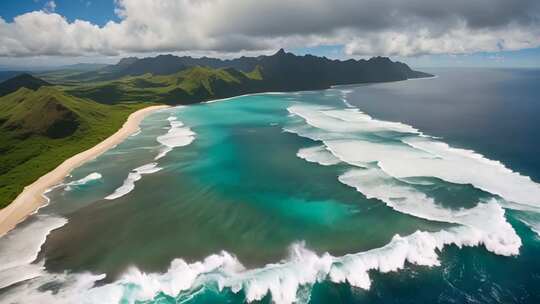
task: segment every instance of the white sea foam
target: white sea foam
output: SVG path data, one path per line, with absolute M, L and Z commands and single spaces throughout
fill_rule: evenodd
M 472 184 L 476 187 L 491 193 L 496 194 L 510 201 L 517 203 L 540 207 L 540 185 L 531 180 L 530 177 L 524 176 L 505 167 L 501 162 L 490 160 L 479 154 L 470 150 L 452 148 L 445 143 L 424 138 L 415 138 L 413 137 L 402 140 L 407 144 L 415 148 L 439 156 L 435 159 L 429 159 L 420 165 L 416 170 L 409 167 L 397 166 L 393 162 L 391 165 L 385 166 L 385 170 L 391 171 L 396 176 L 434 176 L 450 182 L 464 184 Z M 410 166 L 419 164 L 425 160 L 421 160 Z
M 330 165 L 334 165 L 340 163 L 341 161 L 328 151 L 326 150 L 324 146 L 314 146 L 316 147 L 302 148 L 297 152 L 297 156 L 302 159 L 304 159 L 309 162 L 312 162 L 327 166 Z
M 251 93 L 235 96 L 217 99 L 209 100 L 205 102 L 204 103 L 208 104 L 225 101 L 232 100 L 244 97 L 253 96 L 275 95 L 290 95 L 295 93 L 293 92 L 263 92 L 259 93 Z
M 353 90 L 347 89 L 334 89 L 336 90 L 340 93 L 342 102 L 349 108 L 354 108 L 354 106 L 350 103 L 349 103 L 348 99 L 348 95 L 353 92 Z
M 181 292 L 192 290 L 211 282 L 216 283 L 220 289 L 229 288 L 236 293 L 242 290 L 248 302 L 260 300 L 269 293 L 275 303 L 293 303 L 301 299 L 302 289 L 309 288 L 316 282 L 327 280 L 335 282 L 346 282 L 355 287 L 369 289 L 371 285 L 370 271 L 389 272 L 402 269 L 406 262 L 418 265 L 439 266 L 438 254 L 446 245 L 467 246 L 477 246 L 484 245 L 487 250 L 502 255 L 513 255 L 519 252 L 520 240 L 504 217 L 504 210 L 494 202 L 482 203 L 473 208 L 452 211 L 439 206 L 430 198 L 405 185 L 392 185 L 388 176 L 378 168 L 365 169 L 353 169 L 339 177 L 341 181 L 357 188 L 367 196 L 380 199 L 398 211 L 433 220 L 450 222 L 460 225 L 437 232 L 425 232 L 419 231 L 404 237 L 397 235 L 384 247 L 338 257 L 327 254 L 318 255 L 301 244 L 294 244 L 291 248 L 289 258 L 282 262 L 248 270 L 231 254 L 224 252 L 211 256 L 200 262 L 188 263 L 181 259 L 175 259 L 166 273 L 144 273 L 133 267 L 116 282 L 98 287 L 92 287 L 95 281 L 102 279 L 103 275 L 80 274 L 62 275 L 46 274 L 8 291 L 0 299 L 10 303 L 23 298 L 42 303 L 133 303 L 152 299 L 161 292 L 174 297 Z M 40 292 L 36 288 L 50 281 L 63 282 L 63 286 L 58 293 Z
M 367 251 L 337 257 L 326 253 L 319 256 L 300 243 L 291 246 L 289 258 L 281 262 L 254 269 L 247 269 L 231 254 L 224 252 L 209 257 L 200 262 L 188 263 L 181 259 L 174 259 L 166 273 L 144 273 L 136 268 L 131 268 L 118 281 L 98 287 L 92 286 L 95 281 L 103 279 L 104 275 L 78 274 L 44 274 L 6 292 L 0 299 L 10 303 L 23 299 L 43 303 L 133 303 L 152 299 L 160 292 L 174 297 L 183 292 L 189 292 L 213 281 L 221 289 L 228 288 L 236 293 L 243 291 L 248 302 L 260 300 L 269 293 L 275 303 L 292 303 L 301 300 L 302 290 L 309 289 L 316 282 L 327 280 L 335 282 L 346 282 L 358 288 L 369 289 L 371 285 L 370 271 L 388 272 L 400 270 L 408 263 L 427 266 L 439 266 L 438 254 L 446 245 L 467 246 L 477 246 L 484 245 L 487 250 L 500 255 L 514 255 L 518 253 L 521 242 L 504 217 L 504 210 L 495 202 L 481 203 L 472 209 L 450 210 L 440 207 L 430 198 L 406 185 L 391 184 L 391 178 L 379 168 L 353 169 L 339 177 L 341 181 L 356 188 L 367 196 L 379 199 L 398 211 L 419 217 L 459 224 L 458 226 L 437 232 L 426 232 L 418 231 L 405 237 L 397 235 L 385 246 Z M 57 293 L 37 291 L 39 286 L 51 281 L 64 283 Z
M 242 97 L 255 95 L 257 94 L 245 94 L 243 95 L 242 95 L 230 97 L 218 99 L 209 100 L 204 103 L 209 104 L 219 102 L 231 100 Z
M 398 184 L 378 168 L 369 169 L 352 169 L 339 177 L 340 182 L 355 188 L 369 198 L 375 198 L 385 203 L 392 208 L 399 212 L 430 220 L 458 224 L 469 227 L 474 232 L 489 251 L 502 255 L 518 255 L 521 244 L 521 240 L 512 227 L 506 220 L 503 208 L 493 200 L 483 203 L 479 203 L 475 207 L 468 209 L 451 210 L 436 203 L 434 199 L 415 189 L 405 184 Z
M 453 148 L 444 143 L 422 135 L 418 130 L 404 124 L 376 120 L 361 112 L 349 109 L 339 110 L 309 106 L 294 106 L 289 108 L 289 112 L 301 117 L 311 126 L 320 130 L 295 129 L 288 130 L 310 138 L 323 141 L 329 151 L 344 162 L 357 166 L 364 166 L 368 163 L 377 163 L 382 169 L 393 177 L 400 178 L 428 176 L 436 177 L 449 182 L 463 184 L 471 184 L 480 189 L 500 196 L 515 203 L 536 206 L 540 206 L 540 185 L 534 182 L 529 178 L 507 168 L 500 162 L 491 160 L 473 151 Z M 403 133 L 401 139 L 387 138 L 383 141 L 376 141 L 354 137 L 360 133 L 369 133 L 385 138 L 383 131 L 394 131 Z
M 220 289 L 229 288 L 236 293 L 243 289 L 248 302 L 260 300 L 269 293 L 275 303 L 292 303 L 300 300 L 302 288 L 309 288 L 316 282 L 327 280 L 335 282 L 347 282 L 353 286 L 366 289 L 371 287 L 370 271 L 390 272 L 402 269 L 406 262 L 419 265 L 432 266 L 439 266 L 438 253 L 445 245 L 470 246 L 484 245 L 487 249 L 498 254 L 515 254 L 515 243 L 507 242 L 506 236 L 496 236 L 488 237 L 485 232 L 472 226 L 456 227 L 434 233 L 418 231 L 406 237 L 396 235 L 386 246 L 363 252 L 336 257 L 327 253 L 319 255 L 307 249 L 302 243 L 292 245 L 289 258 L 282 262 L 248 270 L 231 254 L 224 252 L 209 257 L 200 262 L 188 263 L 181 259 L 174 259 L 166 273 L 144 273 L 136 268 L 131 268 L 118 281 L 94 288 L 95 282 L 104 278 L 104 275 L 80 274 L 49 274 L 38 268 L 37 277 L 8 290 L 0 296 L 0 301 L 17 304 L 20 300 L 43 303 L 133 303 L 152 299 L 160 292 L 176 297 L 180 292 L 192 290 L 214 281 Z M 445 220 L 450 216 L 467 219 L 469 213 L 478 213 L 484 216 L 498 212 L 500 216 L 495 216 L 488 220 L 489 225 L 507 225 L 502 216 L 504 211 L 495 204 L 481 204 L 473 211 L 455 211 L 458 215 L 451 215 L 448 211 L 440 210 L 430 202 L 419 203 L 428 210 L 433 218 Z M 384 199 L 383 196 L 393 197 L 399 194 L 395 188 L 390 194 L 377 186 L 378 174 L 365 173 L 366 179 L 360 181 L 367 184 L 365 191 Z M 40 291 L 38 287 L 50 282 L 61 283 L 62 287 L 58 292 Z M 412 198 L 407 204 L 396 206 L 403 211 L 414 207 L 417 202 Z M 352 170 L 342 178 L 358 181 L 358 172 Z M 39 249 L 33 248 L 34 255 L 24 261 L 29 262 L 33 260 Z M 408 196 L 410 190 L 401 190 Z
M 309 106 L 295 106 L 288 108 L 290 112 L 302 118 L 308 125 L 292 127 L 287 130 L 323 142 L 326 147 L 336 158 L 355 167 L 362 167 L 367 169 L 353 169 L 338 178 L 341 182 L 355 188 L 369 198 L 376 198 L 400 212 L 426 219 L 463 225 L 475 233 L 488 250 L 501 255 L 518 254 L 522 242 L 504 216 L 504 210 L 501 206 L 530 211 L 539 208 L 540 186 L 528 178 L 512 171 L 499 162 L 490 160 L 472 151 L 453 148 L 444 143 L 429 137 L 406 125 L 383 122 L 373 119 L 363 113 L 349 109 L 341 110 Z M 488 192 L 502 197 L 507 201 L 481 203 L 470 209 L 450 210 L 441 206 L 431 198 L 409 185 L 406 179 L 412 177 L 435 177 L 452 183 L 469 184 Z M 385 131 L 400 132 L 402 136 L 386 136 Z
M 135 182 L 141 179 L 142 175 L 154 173 L 159 171 L 163 168 L 158 167 L 156 163 L 150 163 L 133 169 L 128 175 L 121 186 L 118 188 L 111 194 L 104 198 L 108 200 L 113 200 L 123 196 L 127 194 L 132 191 L 135 187 Z
M 248 302 L 258 301 L 269 293 L 275 303 L 294 303 L 300 299 L 302 288 L 310 288 L 314 283 L 325 280 L 336 282 L 347 282 L 354 287 L 369 289 L 371 285 L 369 271 L 390 272 L 404 268 L 406 262 L 417 265 L 432 266 L 439 266 L 438 254 L 446 245 L 467 246 L 478 246 L 483 244 L 484 238 L 471 227 L 461 226 L 433 233 L 419 231 L 404 237 L 396 235 L 386 246 L 363 252 L 336 257 L 327 253 L 318 255 L 300 243 L 291 246 L 289 258 L 279 263 L 267 265 L 261 268 L 246 270 L 242 264 L 231 254 L 224 252 L 209 257 L 200 262 L 188 263 L 181 259 L 174 259 L 166 273 L 144 273 L 136 268 L 131 269 L 118 281 L 98 287 L 92 287 L 95 281 L 103 279 L 104 275 L 78 274 L 50 274 L 36 278 L 9 290 L 0 296 L 0 300 L 9 303 L 18 303 L 22 299 L 43 303 L 133 303 L 152 299 L 160 292 L 175 297 L 181 292 L 192 290 L 212 282 L 216 283 L 220 290 L 227 288 L 236 293 L 242 290 Z M 57 293 L 38 291 L 37 287 L 52 281 L 57 283 L 62 282 L 63 286 Z
M 355 107 L 353 105 L 349 103 L 346 97 L 342 97 L 342 99 L 341 97 L 342 101 L 347 107 L 351 108 Z
M 177 120 L 177 118 L 171 115 L 168 119 L 170 126 L 167 133 L 163 135 L 156 137 L 158 142 L 163 145 L 159 153 L 155 158 L 155 161 L 165 156 L 176 147 L 186 146 L 192 143 L 195 138 L 195 133 L 189 128 L 184 126 L 182 122 Z
M 138 128 L 134 133 L 130 135 L 130 137 L 134 137 L 138 135 L 142 132 L 141 128 Z
M 47 236 L 51 231 L 60 227 L 66 224 L 67 220 L 63 218 L 43 215 L 39 215 L 29 223 L 24 223 L 0 238 L 0 289 L 18 282 L 23 281 L 41 275 L 42 271 L 42 264 L 31 264 L 37 257 L 41 247 L 45 241 Z
M 520 210 L 526 215 L 517 217 L 537 234 L 540 229 L 538 217 L 540 206 L 540 186 L 529 178 L 506 168 L 502 163 L 488 159 L 473 151 L 453 148 L 406 125 L 383 122 L 368 117 L 363 113 L 349 109 L 341 110 L 309 106 L 289 107 L 289 112 L 301 117 L 307 124 L 288 127 L 287 131 L 322 142 L 331 153 L 342 161 L 360 169 L 352 169 L 339 177 L 341 182 L 355 188 L 369 198 L 376 198 L 397 211 L 428 220 L 452 223 L 458 226 L 435 233 L 418 232 L 405 238 L 397 237 L 383 249 L 372 250 L 367 256 L 363 252 L 342 259 L 342 267 L 335 267 L 329 274 L 333 281 L 348 281 L 351 285 L 367 288 L 370 282 L 367 272 L 360 269 L 394 270 L 403 267 L 404 260 L 421 265 L 438 265 L 436 252 L 446 245 L 470 246 L 483 245 L 487 250 L 500 255 L 517 255 L 521 246 L 521 240 L 513 228 L 506 220 L 504 207 Z M 408 180 L 412 177 L 434 177 L 453 183 L 468 184 L 506 199 L 480 202 L 473 208 L 453 210 L 443 207 L 432 198 L 412 187 Z M 372 260 L 375 251 L 387 254 L 389 258 Z M 388 131 L 403 133 L 397 136 L 384 134 Z M 367 262 L 361 256 L 368 257 Z
M 328 132 L 345 132 L 347 133 L 356 132 L 394 131 L 398 132 L 420 134 L 418 130 L 408 125 L 400 123 L 376 120 L 357 109 L 352 109 L 338 110 L 330 108 L 311 106 L 304 106 L 296 105 L 288 108 L 289 112 L 302 118 L 310 125 L 316 128 L 322 129 Z
M 101 179 L 102 177 L 102 175 L 101 174 L 97 172 L 93 172 L 86 176 L 76 181 L 75 181 L 65 184 L 66 188 L 64 189 L 67 191 L 71 191 L 73 187 L 84 185 L 90 182 Z
M 44 271 L 40 276 L 21 283 L 20 285 L 7 290 L 0 294 L 0 303 L 19 304 L 31 303 L 50 304 L 62 304 L 79 303 L 83 304 L 112 303 L 120 303 L 120 301 L 114 301 L 114 299 L 122 299 L 122 294 L 114 294 L 111 292 L 121 292 L 124 290 L 118 289 L 113 291 L 108 291 L 112 293 L 107 295 L 108 290 L 104 289 L 92 289 L 97 281 L 105 278 L 105 275 L 94 275 L 86 273 L 72 274 L 63 273 L 59 274 L 48 273 Z M 54 292 L 50 290 L 41 290 L 47 283 L 51 284 L 62 284 L 60 289 Z M 94 295 L 97 291 L 98 295 Z
M 406 81 L 412 81 L 427 80 L 439 78 L 439 76 L 437 75 L 432 75 L 434 76 L 427 77 L 411 78 L 406 79 Z

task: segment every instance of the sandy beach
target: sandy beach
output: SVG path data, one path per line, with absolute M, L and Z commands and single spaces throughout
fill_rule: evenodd
M 169 107 L 164 105 L 151 106 L 132 113 L 122 127 L 115 133 L 106 139 L 90 149 L 82 152 L 66 160 L 53 170 L 41 177 L 31 184 L 25 187 L 22 193 L 20 193 L 12 203 L 0 211 L 0 236 L 4 235 L 27 217 L 48 201 L 44 196 L 44 192 L 51 187 L 59 183 L 75 168 L 90 160 L 95 158 L 114 146 L 121 142 L 130 135 L 136 132 L 141 121 L 149 114 L 157 110 Z

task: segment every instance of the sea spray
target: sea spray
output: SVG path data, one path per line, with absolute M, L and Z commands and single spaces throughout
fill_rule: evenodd
M 274 303 L 289 304 L 298 301 L 298 291 L 303 287 L 311 287 L 314 283 L 328 280 L 338 283 L 346 282 L 355 287 L 369 289 L 372 285 L 369 271 L 391 272 L 403 269 L 407 263 L 423 266 L 440 266 L 438 254 L 445 246 L 454 245 L 459 247 L 484 245 L 485 238 L 481 231 L 462 226 L 436 232 L 419 231 L 407 236 L 395 235 L 387 245 L 366 251 L 337 257 L 327 253 L 320 255 L 306 248 L 303 243 L 293 244 L 290 248 L 289 258 L 280 263 L 269 264 L 261 268 L 247 270 L 234 256 L 226 252 L 212 255 L 201 261 L 189 263 L 182 259 L 176 259 L 172 261 L 168 270 L 163 273 L 145 273 L 134 267 L 130 269 L 118 280 L 112 283 L 92 288 L 94 282 L 103 279 L 104 275 L 80 274 L 67 274 L 61 275 L 45 274 L 36 279 L 37 284 L 31 280 L 12 289 L 0 296 L 0 300 L 16 303 L 24 294 L 25 298 L 47 303 L 135 303 L 139 301 L 150 301 L 161 292 L 174 298 L 182 292 L 196 289 L 207 284 L 216 283 L 220 290 L 227 288 L 236 293 L 243 291 L 247 302 L 259 301 L 269 293 Z M 35 284 L 42 285 L 50 282 L 63 283 L 64 287 L 54 294 L 37 290 Z M 499 254 L 505 255 L 512 250 L 502 250 Z

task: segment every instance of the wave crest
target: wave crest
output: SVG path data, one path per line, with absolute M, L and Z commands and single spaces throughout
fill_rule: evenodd
M 159 171 L 163 168 L 158 167 L 156 163 L 150 163 L 133 169 L 128 175 L 121 186 L 116 189 L 113 193 L 104 198 L 108 200 L 113 200 L 123 196 L 127 194 L 132 191 L 135 187 L 135 183 L 142 178 L 142 175 L 154 173 Z
M 221 292 L 226 287 L 235 293 L 243 291 L 247 302 L 262 300 L 268 293 L 275 303 L 293 303 L 300 300 L 301 289 L 305 287 L 310 288 L 314 283 L 326 280 L 338 283 L 346 282 L 355 287 L 366 289 L 371 287 L 370 271 L 378 271 L 384 273 L 396 271 L 404 268 L 406 263 L 424 266 L 439 266 L 438 253 L 447 245 L 466 246 L 477 246 L 485 244 L 481 234 L 469 227 L 461 226 L 437 232 L 418 231 L 408 236 L 395 235 L 389 243 L 382 247 L 363 252 L 336 257 L 326 253 L 319 255 L 305 247 L 303 242 L 291 245 L 289 258 L 280 263 L 269 264 L 261 268 L 248 270 L 232 255 L 226 252 L 209 256 L 201 262 L 188 263 L 181 259 L 174 259 L 166 273 L 145 273 L 136 268 L 131 268 L 119 280 L 112 283 L 92 288 L 93 283 L 104 278 L 104 275 L 78 274 L 67 274 L 61 275 L 45 274 L 10 290 L 0 297 L 8 302 L 23 298 L 48 303 L 133 303 L 152 300 L 160 293 L 175 297 L 192 292 L 208 284 L 216 284 Z M 64 287 L 55 294 L 39 291 L 36 287 L 52 281 L 64 283 Z
M 189 127 L 185 127 L 183 123 L 177 120 L 176 116 L 170 116 L 168 119 L 170 127 L 167 133 L 163 135 L 156 137 L 158 142 L 163 145 L 159 153 L 155 158 L 155 161 L 163 157 L 173 150 L 173 148 L 179 147 L 186 146 L 192 143 L 195 138 L 195 134 Z
M 82 178 L 78 180 L 65 184 L 66 185 L 65 189 L 66 191 L 70 191 L 75 187 L 81 186 L 86 184 L 90 182 L 98 180 L 102 178 L 101 174 L 97 172 L 93 172 Z

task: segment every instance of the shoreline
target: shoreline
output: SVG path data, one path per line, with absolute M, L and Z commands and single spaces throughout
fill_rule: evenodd
M 78 154 L 77 154 L 66 160 L 57 167 L 39 178 L 31 184 L 25 187 L 23 191 L 16 197 L 14 201 L 3 209 L 0 209 L 0 237 L 5 235 L 23 221 L 29 216 L 48 203 L 48 199 L 45 195 L 49 189 L 63 180 L 72 170 L 93 159 L 120 143 L 129 136 L 136 132 L 141 121 L 152 112 L 162 109 L 173 107 L 181 106 L 156 105 L 141 109 L 131 114 L 122 127 L 113 134 L 95 146 Z M 208 104 L 240 97 L 252 96 L 268 94 L 283 94 L 316 91 L 334 89 L 338 89 L 341 87 L 353 86 L 359 84 L 348 84 L 344 85 L 333 85 L 326 89 L 314 90 L 290 91 L 291 92 L 275 91 L 250 93 L 234 96 L 203 101 L 202 104 Z M 438 78 L 437 74 L 430 77 L 422 77 L 395 81 L 395 82 L 411 80 L 428 79 Z M 385 83 L 383 82 L 374 82 L 377 83 Z
M 53 170 L 40 177 L 30 185 L 26 186 L 22 192 L 7 206 L 0 210 L 0 237 L 3 236 L 48 202 L 45 193 L 50 188 L 62 181 L 71 171 L 88 161 L 94 159 L 116 145 L 120 143 L 138 130 L 140 122 L 148 115 L 157 110 L 168 108 L 170 106 L 164 105 L 157 105 L 144 108 L 130 114 L 120 129 L 110 136 L 90 149 L 81 152 L 65 160 Z

